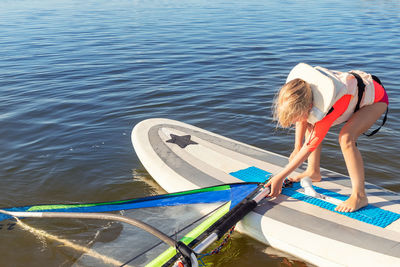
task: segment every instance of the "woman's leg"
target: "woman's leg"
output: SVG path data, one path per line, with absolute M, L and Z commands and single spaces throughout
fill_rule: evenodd
M 339 135 L 339 141 L 349 175 L 351 179 L 352 187 L 352 195 L 345 201 L 336 207 L 336 211 L 347 212 L 355 211 L 367 205 L 368 201 L 365 191 L 364 181 L 365 181 L 363 160 L 360 152 L 356 146 L 356 142 L 359 136 L 370 128 L 374 123 L 386 111 L 387 103 L 379 102 L 368 106 L 365 106 L 355 113 L 343 127 Z
M 320 166 L 320 162 L 322 146 L 322 141 L 321 143 L 309 156 L 307 162 L 307 168 L 304 172 L 293 178 L 289 178 L 289 180 L 296 182 L 300 181 L 302 178 L 309 177 L 311 178 L 313 182 L 319 182 L 321 179 Z M 312 132 L 312 128 L 308 128 L 306 132 L 306 139 L 307 141 L 309 137 Z

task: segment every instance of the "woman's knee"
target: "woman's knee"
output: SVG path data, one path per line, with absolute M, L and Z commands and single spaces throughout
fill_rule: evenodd
M 339 143 L 340 145 L 342 150 L 347 149 L 356 145 L 357 137 L 350 133 L 351 132 L 341 131 L 339 135 Z

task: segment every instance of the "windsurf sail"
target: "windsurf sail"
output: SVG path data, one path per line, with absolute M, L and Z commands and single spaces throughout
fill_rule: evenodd
M 97 203 L 53 204 L 25 206 L 21 207 L 3 208 L 0 213 L 0 221 L 11 220 L 15 217 L 84 218 L 114 220 L 131 223 L 123 226 L 109 241 L 96 242 L 91 246 L 96 252 L 114 259 L 121 263 L 120 266 L 167 266 L 184 254 L 183 250 L 188 248 L 190 253 L 197 249 L 197 253 L 219 238 L 232 226 L 256 205 L 254 199 L 254 194 L 260 191 L 258 183 L 240 183 L 216 186 L 176 193 L 139 198 Z M 113 266 L 86 255 L 82 255 L 76 263 L 76 266 Z M 137 226 L 147 226 L 151 235 L 143 231 L 138 231 Z M 185 255 L 186 261 L 190 261 L 189 256 Z M 116 211 L 121 214 L 109 214 Z

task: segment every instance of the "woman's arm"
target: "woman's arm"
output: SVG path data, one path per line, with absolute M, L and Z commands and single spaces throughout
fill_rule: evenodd
M 296 122 L 295 141 L 293 152 L 291 154 L 289 158 L 289 161 L 293 161 L 292 160 L 298 152 L 299 152 L 303 145 L 305 134 L 307 127 L 307 121 L 298 121 L 300 122 Z
M 308 149 L 307 145 L 305 143 L 300 150 L 286 166 L 279 173 L 275 175 L 267 182 L 266 186 L 271 186 L 271 191 L 269 195 L 270 197 L 274 197 L 278 196 L 281 192 L 284 179 L 297 168 L 307 159 L 311 152 Z

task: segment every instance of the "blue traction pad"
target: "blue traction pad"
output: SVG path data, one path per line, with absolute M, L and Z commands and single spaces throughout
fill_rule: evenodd
M 301 189 L 300 183 L 294 183 L 292 187 L 284 188 L 283 187 L 282 194 L 308 203 L 325 209 L 369 224 L 384 228 L 400 218 L 400 214 L 379 208 L 372 205 L 368 205 L 355 212 L 348 213 L 335 211 L 335 205 L 322 199 L 312 197 L 296 190 Z M 256 167 L 250 167 L 245 169 L 230 173 L 230 175 L 247 182 L 264 182 L 272 176 L 272 174 Z M 341 200 L 345 200 L 349 197 L 326 189 L 315 186 L 312 187 L 320 194 Z

